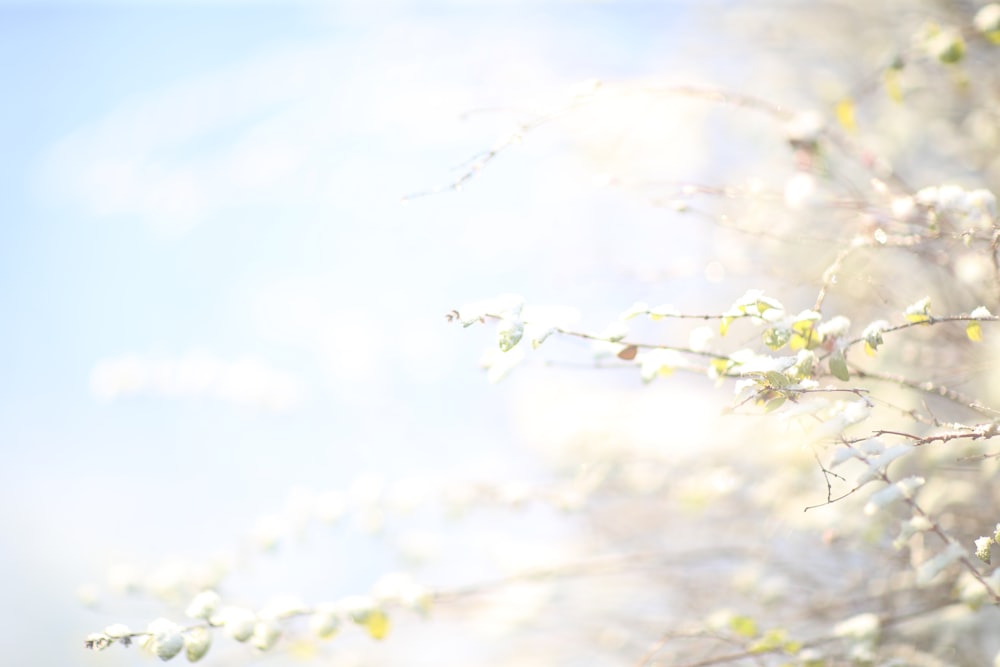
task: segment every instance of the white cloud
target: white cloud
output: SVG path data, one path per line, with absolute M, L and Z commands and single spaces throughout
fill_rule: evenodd
M 297 219 L 325 220 L 353 230 L 377 213 L 383 220 L 396 215 L 399 196 L 448 184 L 463 172 L 447 170 L 514 131 L 519 123 L 564 106 L 572 96 L 573 85 L 550 52 L 551 31 L 543 25 L 469 23 L 463 16 L 429 16 L 416 10 L 385 13 L 380 6 L 378 23 L 352 37 L 332 29 L 328 40 L 292 44 L 119 102 L 102 118 L 65 137 L 47 152 L 39 179 L 42 199 L 67 202 L 79 216 L 120 216 L 140 221 L 169 234 L 180 234 L 205 221 L 259 215 L 266 221 L 295 207 Z M 578 198 L 593 170 L 631 182 L 640 172 L 672 177 L 671 167 L 690 176 L 704 160 L 697 109 L 685 100 L 658 99 L 626 89 L 617 95 L 601 96 L 592 104 L 531 135 L 529 156 L 521 156 L 518 174 L 498 168 L 494 179 L 515 178 L 520 197 L 550 202 L 536 215 L 483 220 L 497 228 L 463 239 L 474 252 L 489 244 L 510 245 L 539 235 L 539 217 L 568 239 L 581 238 L 569 200 Z M 587 34 L 569 32 L 562 47 L 570 51 L 588 49 Z M 486 107 L 494 112 L 475 114 L 462 123 L 461 114 Z M 519 37 L 515 49 L 509 36 L 515 28 Z M 524 172 L 539 172 L 539 178 L 524 178 Z
M 296 175 L 304 171 L 308 155 L 327 140 L 333 129 L 321 118 L 324 111 L 302 101 L 314 96 L 315 82 L 325 80 L 324 66 L 330 61 L 329 51 L 318 47 L 300 47 L 224 68 L 121 103 L 101 121 L 81 128 L 56 144 L 46 158 L 42 174 L 42 188 L 55 191 L 95 215 L 134 215 L 168 232 L 182 232 L 225 209 L 287 198 L 295 194 Z
M 449 342 L 455 331 L 444 321 L 442 306 L 431 297 L 422 299 L 421 295 L 404 297 L 402 292 L 392 293 L 397 302 L 385 297 L 366 303 L 355 301 L 346 305 L 341 297 L 332 298 L 342 281 L 332 278 L 314 280 L 290 279 L 274 282 L 257 294 L 253 307 L 255 331 L 266 340 L 304 350 L 316 360 L 318 367 L 339 392 L 347 391 L 353 399 L 364 392 L 386 386 L 397 374 L 417 383 L 434 383 L 446 376 L 454 366 L 455 354 Z
M 249 358 L 225 361 L 209 355 L 194 353 L 175 358 L 128 355 L 100 360 L 91 371 L 90 389 L 93 396 L 101 400 L 109 401 L 130 395 L 142 395 L 166 398 L 211 399 L 277 412 L 289 410 L 299 403 L 303 393 L 299 384 L 291 375 L 273 368 L 259 359 Z
M 306 349 L 316 355 L 328 375 L 338 383 L 349 383 L 354 389 L 380 381 L 385 370 L 385 359 L 390 353 L 384 334 L 386 325 L 371 308 L 338 308 L 315 295 L 318 286 L 301 281 L 290 280 L 274 284 L 259 295 L 255 307 L 255 319 L 261 333 L 270 340 L 289 344 Z
M 364 194 L 372 194 L 395 203 L 402 194 L 448 181 L 447 167 L 489 145 L 495 136 L 482 122 L 509 130 L 518 122 L 507 113 L 462 124 L 460 114 L 487 105 L 523 107 L 525 91 L 544 91 L 562 103 L 566 86 L 536 47 L 519 50 L 516 57 L 495 58 L 483 40 L 505 46 L 503 31 L 470 34 L 446 20 L 404 21 L 401 15 L 366 36 L 295 44 L 118 102 L 102 119 L 81 127 L 55 144 L 45 157 L 39 180 L 42 198 L 62 200 L 92 216 L 131 216 L 169 233 L 180 233 L 233 209 L 247 210 L 264 205 L 314 204 L 318 215 L 343 209 L 345 202 L 365 211 Z M 425 175 L 427 160 L 440 160 L 440 176 Z
M 393 203 L 405 191 L 395 192 L 385 183 L 397 160 L 391 153 L 439 145 L 454 129 L 458 113 L 477 103 L 465 86 L 447 80 L 447 74 L 407 60 L 391 29 L 361 44 L 346 41 L 293 45 L 119 102 L 102 120 L 79 128 L 53 146 L 43 162 L 40 185 L 44 198 L 61 198 L 94 216 L 131 215 L 164 232 L 178 234 L 230 210 L 266 205 L 311 202 L 328 209 L 348 199 L 357 200 L 361 187 L 377 187 Z

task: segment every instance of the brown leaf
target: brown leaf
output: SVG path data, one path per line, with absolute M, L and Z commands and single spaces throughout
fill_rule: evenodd
M 636 358 L 638 348 L 636 345 L 628 345 L 620 351 L 617 355 L 617 357 L 623 360 L 630 361 Z

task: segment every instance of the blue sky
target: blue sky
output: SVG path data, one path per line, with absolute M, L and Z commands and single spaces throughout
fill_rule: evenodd
M 535 136 L 497 161 L 465 190 L 399 204 L 402 195 L 450 183 L 456 167 L 510 131 L 526 109 L 558 106 L 582 79 L 650 77 L 685 66 L 676 25 L 685 15 L 670 4 L 532 3 L 528 5 L 393 2 L 378 9 L 355 3 L 182 3 L 102 4 L 0 4 L 0 187 L 0 347 L 0 437 L 7 462 L 0 471 L 3 588 L 23 597 L 33 614 L 7 613 L 5 638 L 46 635 L 35 614 L 58 608 L 66 634 L 53 643 L 9 646 L 3 655 L 39 664 L 77 662 L 80 634 L 114 620 L 114 606 L 97 615 L 74 610 L 73 589 L 122 559 L 146 563 L 168 552 L 205 553 L 238 539 L 259 515 L 283 504 L 288 487 L 346 487 L 357 475 L 536 475 L 513 412 L 531 391 L 522 379 L 491 387 L 476 364 L 491 335 L 446 326 L 443 313 L 464 302 L 512 290 L 534 302 L 591 305 L 598 323 L 647 293 L 620 293 L 641 283 L 622 268 L 657 262 L 656 243 L 680 243 L 677 232 L 655 232 L 650 244 L 632 244 L 630 234 L 658 229 L 655 211 L 590 187 L 604 164 L 635 158 L 642 135 L 615 148 L 588 134 L 584 122 Z M 642 165 L 659 165 L 684 154 L 686 129 L 679 120 L 675 156 L 644 155 Z M 693 148 L 680 170 L 698 172 Z

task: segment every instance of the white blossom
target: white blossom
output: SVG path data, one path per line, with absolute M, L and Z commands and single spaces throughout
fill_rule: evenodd
M 874 493 L 870 498 L 864 509 L 865 515 L 872 515 L 892 503 L 900 499 L 907 498 L 911 498 L 915 490 L 924 484 L 924 478 L 915 476 L 911 476 L 890 485 Z
M 253 634 L 257 618 L 253 611 L 242 607 L 230 606 L 222 609 L 217 615 L 212 618 L 212 623 L 216 625 L 222 625 L 229 636 L 241 642 L 247 641 Z
M 269 619 L 259 621 L 254 625 L 251 640 L 251 644 L 259 650 L 264 651 L 268 650 L 273 647 L 281 635 L 281 630 L 277 621 Z
M 784 194 L 785 202 L 789 209 L 796 210 L 806 209 L 815 207 L 820 201 L 817 191 L 818 189 L 815 177 L 811 173 L 799 172 L 786 182 Z
M 989 310 L 984 306 L 979 306 L 970 313 L 970 317 L 975 318 L 992 318 L 993 316 Z
M 649 312 L 649 304 L 645 302 L 634 302 L 631 306 L 620 314 L 618 319 L 625 320 L 631 319 L 639 315 L 645 314 Z
M 829 468 L 834 468 L 840 465 L 846 461 L 859 456 L 858 452 L 853 448 L 845 446 L 841 446 L 836 449 L 828 465 Z
M 911 197 L 906 196 L 893 199 L 890 205 L 891 212 L 894 219 L 906 223 L 911 223 L 916 221 L 920 214 L 920 210 L 917 206 L 917 202 Z
M 159 618 L 150 623 L 146 630 L 149 634 L 145 645 L 156 656 L 165 661 L 175 657 L 184 647 L 184 640 L 181 627 L 177 624 L 165 618 Z
M 212 635 L 208 628 L 198 627 L 190 630 L 185 634 L 184 641 L 185 653 L 189 662 L 196 662 L 206 655 L 211 645 L 212 639 Z
M 817 331 L 822 338 L 830 337 L 837 338 L 843 337 L 847 335 L 850 325 L 850 320 L 843 316 L 836 316 L 821 324 L 817 327 Z
M 849 618 L 839 623 L 835 626 L 833 631 L 835 636 L 849 638 L 861 641 L 874 641 L 879 635 L 881 628 L 881 622 L 877 614 L 871 613 L 864 613 Z
M 902 548 L 913 535 L 930 530 L 933 526 L 929 519 L 921 515 L 915 515 L 908 520 L 900 523 L 900 533 L 893 542 L 893 546 L 898 549 Z
M 977 13 L 974 18 L 974 25 L 977 30 L 983 33 L 992 33 L 1000 31 L 1000 4 L 995 3 L 991 3 L 982 7 Z
M 925 561 L 918 566 L 916 580 L 918 585 L 925 585 L 929 583 L 942 571 L 947 567 L 961 559 L 966 555 L 966 550 L 959 543 L 951 542 L 944 550 L 933 557 Z
M 638 355 L 637 360 L 640 364 L 640 376 L 644 382 L 649 382 L 659 375 L 665 375 L 671 372 L 684 361 L 682 356 L 677 352 L 673 350 L 657 349 L 653 349 Z
M 104 634 L 111 638 L 120 639 L 130 635 L 131 631 L 129 627 L 123 624 L 118 623 L 107 626 L 104 630 Z
M 946 184 L 946 185 L 926 187 L 917 192 L 916 197 L 918 203 L 932 210 L 939 216 L 944 216 L 959 226 L 977 228 L 985 230 L 991 229 L 997 217 L 997 204 L 995 195 L 990 191 L 985 189 L 967 190 L 958 185 Z
M 196 619 L 209 619 L 217 610 L 221 601 L 219 596 L 214 590 L 207 590 L 197 594 L 187 608 L 185 613 L 188 617 Z
M 258 611 L 259 619 L 272 620 L 290 617 L 296 615 L 302 611 L 305 607 L 301 599 L 293 595 L 285 595 L 272 600 L 263 608 Z
M 491 383 L 497 383 L 512 371 L 515 366 L 525 358 L 526 350 L 525 346 L 517 346 L 507 352 L 503 352 L 497 347 L 491 346 L 485 353 L 480 362 L 481 366 L 487 370 L 487 380 Z
M 526 301 L 522 296 L 514 294 L 502 294 L 493 298 L 463 305 L 456 310 L 459 320 L 464 326 L 468 326 L 479 321 L 486 316 L 511 317 L 518 320 Z
M 628 336 L 629 330 L 628 324 L 622 320 L 616 320 L 609 325 L 599 337 L 613 342 L 617 342 Z
M 375 599 L 369 596 L 356 595 L 346 597 L 340 601 L 340 607 L 348 617 L 350 617 L 354 622 L 363 623 L 366 617 L 378 608 Z
M 329 524 L 335 523 L 341 519 L 347 513 L 347 500 L 342 492 L 335 490 L 329 490 L 318 495 L 315 500 L 314 509 L 315 515 L 319 520 Z
M 785 132 L 787 138 L 791 143 L 814 144 L 817 142 L 823 131 L 825 126 L 825 121 L 822 115 L 815 111 L 810 110 L 796 114 L 786 125 Z
M 994 541 L 992 537 L 983 536 L 976 539 L 974 543 L 976 556 L 982 561 L 988 564 L 991 562 L 991 554 L 992 546 Z
M 888 465 L 896 459 L 909 453 L 913 450 L 912 446 L 904 443 L 896 445 L 886 450 L 877 456 L 868 460 L 869 466 L 877 470 L 884 472 Z
M 322 639 L 327 639 L 331 637 L 339 630 L 341 623 L 341 607 L 335 603 L 325 603 L 318 606 L 309 619 L 309 627 L 311 632 L 316 636 Z

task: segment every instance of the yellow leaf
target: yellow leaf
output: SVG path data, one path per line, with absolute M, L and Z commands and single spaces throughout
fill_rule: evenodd
M 729 368 L 729 362 L 727 359 L 723 359 L 715 358 L 710 361 L 710 368 L 719 376 L 724 376 Z
M 846 130 L 851 131 L 856 130 L 855 109 L 853 101 L 846 97 L 837 102 L 835 109 L 835 114 L 838 121 Z
M 901 103 L 903 99 L 902 89 L 900 83 L 900 71 L 895 68 L 891 68 L 886 71 L 884 78 L 885 89 L 889 98 L 894 102 Z
M 916 313 L 910 313 L 904 314 L 907 320 L 912 323 L 921 323 L 930 321 L 930 316 L 925 313 L 914 312 Z
M 790 655 L 795 655 L 801 651 L 802 647 L 802 643 L 798 641 L 794 640 L 788 640 L 782 647 L 784 652 Z
M 783 650 L 786 645 L 790 643 L 787 639 L 787 631 L 782 628 L 777 628 L 768 631 L 759 639 L 752 643 L 748 647 L 748 651 L 752 653 L 762 653 L 769 652 L 781 649 Z
M 982 342 L 982 332 L 980 323 L 977 321 L 970 321 L 966 327 L 966 334 L 970 341 L 977 342 Z
M 730 629 L 737 635 L 746 638 L 751 638 L 756 637 L 759 631 L 756 623 L 752 618 L 745 616 L 734 616 L 729 622 Z
M 875 356 L 876 354 L 876 349 L 874 348 L 866 341 L 865 343 L 865 347 L 864 348 L 866 353 L 870 356 Z
M 803 349 L 811 350 L 819 346 L 822 342 L 821 337 L 815 330 L 810 330 L 803 334 L 797 333 L 792 336 L 790 343 L 790 349 L 796 352 Z
M 719 332 L 720 330 L 720 336 L 725 336 L 731 323 L 733 318 L 727 317 L 723 317 L 720 323 Z
M 792 351 L 797 351 L 803 349 L 812 349 L 819 346 L 822 341 L 821 335 L 816 331 L 815 327 L 816 321 L 811 319 L 802 319 L 793 323 L 791 327 L 794 333 L 790 342 L 790 347 Z
M 387 637 L 390 627 L 388 616 L 383 612 L 379 610 L 372 610 L 364 619 L 363 624 L 369 635 L 376 640 L 380 640 Z
M 287 653 L 294 659 L 300 661 L 309 661 L 315 659 L 318 652 L 315 642 L 300 639 L 289 643 L 287 646 Z

